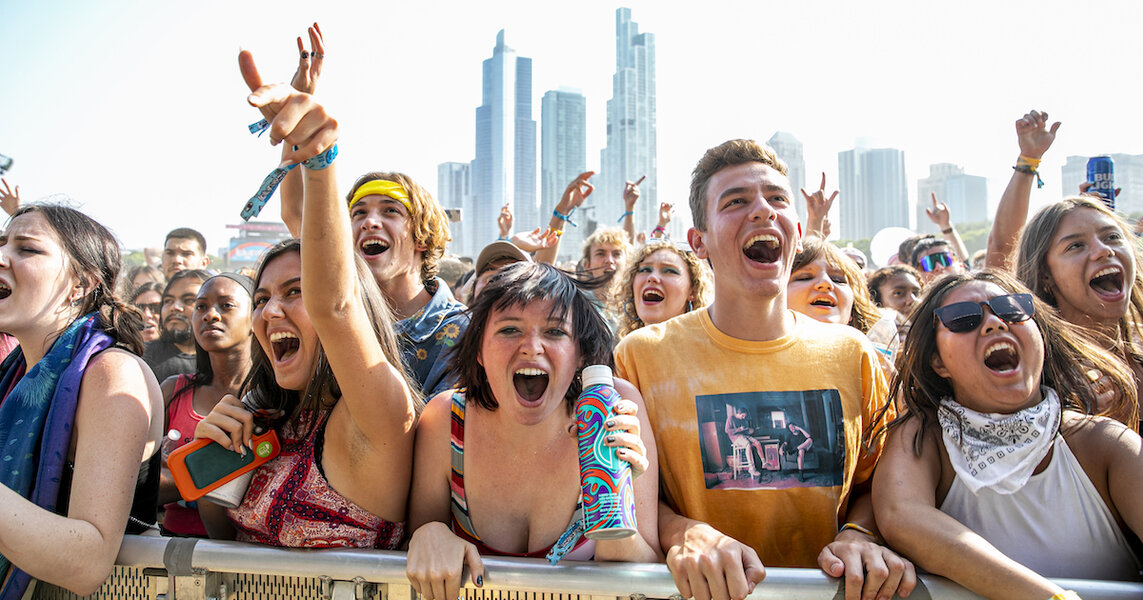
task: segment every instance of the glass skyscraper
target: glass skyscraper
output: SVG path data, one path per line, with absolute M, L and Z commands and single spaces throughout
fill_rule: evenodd
M 562 89 L 549 91 L 543 97 L 541 107 L 541 199 L 538 225 L 546 224 L 569 182 L 586 170 L 586 99 L 578 90 Z M 560 258 L 578 258 L 585 235 L 582 222 L 580 227 L 566 226 L 560 244 Z M 533 225 L 522 223 L 517 229 L 524 229 Z

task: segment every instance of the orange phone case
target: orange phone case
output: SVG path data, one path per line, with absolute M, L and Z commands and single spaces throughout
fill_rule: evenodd
M 197 464 L 201 465 L 203 457 L 210 458 L 220 458 L 224 462 L 230 460 L 239 460 L 240 455 L 206 438 L 197 439 L 172 451 L 167 460 L 167 464 L 180 494 L 185 501 L 197 500 L 214 489 L 221 486 L 271 460 L 280 453 L 281 447 L 278 437 L 273 429 L 269 429 L 264 434 L 252 436 L 253 449 L 247 449 L 247 455 L 254 457 L 251 461 L 220 477 L 213 477 L 207 474 L 209 481 L 196 483 L 196 477 L 191 471 L 191 467 Z M 215 465 L 198 466 L 199 470 L 209 470 Z M 196 453 L 207 453 L 195 457 Z

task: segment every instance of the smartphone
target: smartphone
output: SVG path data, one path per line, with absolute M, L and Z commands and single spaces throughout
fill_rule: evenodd
M 0 154 L 0 175 L 5 174 L 11 167 L 13 163 L 13 159 L 4 155 Z
M 449 222 L 461 222 L 462 218 L 462 208 L 445 208 L 445 211 L 448 218 Z
M 232 451 L 209 439 L 201 438 L 174 450 L 168 458 L 168 467 L 182 498 L 187 501 L 195 501 L 211 491 L 273 459 L 280 453 L 281 445 L 274 430 L 257 427 L 252 437 L 254 450 L 248 449 L 245 455 Z

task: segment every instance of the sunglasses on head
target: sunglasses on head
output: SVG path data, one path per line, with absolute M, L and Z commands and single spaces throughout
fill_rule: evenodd
M 952 266 L 954 260 L 950 252 L 939 252 L 922 257 L 919 262 L 919 266 L 924 273 L 932 272 L 938 268 L 942 267 L 946 268 Z
M 997 296 L 985 302 L 960 302 L 951 304 L 935 309 L 934 316 L 950 331 L 956 333 L 969 332 L 975 330 L 981 323 L 983 319 L 983 308 L 986 304 L 995 315 L 1008 323 L 1015 323 L 1025 321 L 1033 317 L 1035 312 L 1032 294 L 1026 293 L 1018 293 L 1006 295 Z

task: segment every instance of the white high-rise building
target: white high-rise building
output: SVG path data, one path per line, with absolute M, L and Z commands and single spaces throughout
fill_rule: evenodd
M 604 226 L 615 226 L 625 209 L 622 197 L 626 181 L 637 181 L 640 177 L 647 176 L 640 186 L 641 195 L 635 210 L 634 219 L 636 230 L 650 232 L 657 224 L 658 207 L 657 182 L 657 132 L 654 33 L 639 33 L 637 23 L 632 21 L 630 8 L 618 8 L 616 12 L 616 71 L 613 77 L 613 96 L 607 103 L 606 147 L 601 151 L 601 169 L 594 194 L 588 201 L 595 209 L 594 219 Z
M 539 211 L 539 221 L 533 224 L 517 221 L 516 230 L 526 230 L 545 225 L 567 186 L 575 177 L 586 170 L 586 100 L 579 90 L 562 88 L 544 93 L 541 106 L 541 199 Z M 560 242 L 560 260 L 577 259 L 585 236 L 583 226 L 575 227 L 567 225 Z M 581 221 L 573 216 L 573 221 Z
M 836 223 L 833 229 L 839 229 L 841 239 L 846 240 L 870 239 L 884 227 L 910 227 L 910 217 L 903 151 L 891 148 L 870 149 L 857 148 L 839 153 L 840 228 Z
M 536 190 L 536 124 L 532 117 L 532 60 L 519 56 L 504 43 L 504 30 L 499 30 L 492 57 L 483 61 L 482 105 L 476 109 L 475 157 L 471 164 L 471 210 L 464 215 L 464 242 L 477 251 L 498 236 L 497 218 L 503 204 L 511 205 L 517 224 L 538 222 L 538 206 Z
M 987 178 L 965 174 L 962 167 L 949 163 L 931 164 L 929 177 L 917 180 L 916 231 L 920 233 L 939 233 L 939 229 L 926 214 L 926 209 L 932 207 L 931 195 L 935 192 L 938 200 L 948 206 L 952 224 L 991 220 L 992 216 L 988 211 Z
M 437 200 L 445 209 L 459 209 L 461 213 L 461 221 L 455 222 L 450 219 L 450 232 L 452 239 L 449 245 L 449 252 L 463 256 L 472 256 L 476 254 L 467 242 L 463 229 L 465 222 L 469 217 L 470 206 L 469 163 L 451 162 L 438 164 Z

